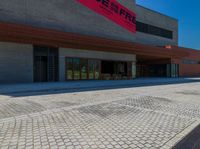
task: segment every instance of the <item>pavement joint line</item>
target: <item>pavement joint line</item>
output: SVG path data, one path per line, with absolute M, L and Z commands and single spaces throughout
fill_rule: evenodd
M 185 137 L 186 137 L 186 135 L 193 131 L 200 123 L 200 119 L 197 120 L 192 123 L 182 131 L 177 134 L 162 146 L 160 149 L 167 149 L 165 148 L 171 149 Z
M 96 105 L 110 103 L 119 105 L 124 106 L 131 107 L 129 108 L 134 108 L 150 112 L 160 113 L 173 116 L 177 116 L 177 117 L 190 119 L 192 120 L 196 118 L 191 118 L 188 116 L 182 116 L 173 114 L 166 112 L 165 112 L 154 110 L 149 109 L 145 108 L 136 107 L 128 105 L 121 104 L 117 103 L 113 103 L 113 102 L 122 101 L 121 96 L 120 96 L 116 98 L 115 99 L 102 101 L 95 102 L 83 104 L 71 106 L 69 107 L 64 107 L 52 109 L 47 109 L 43 111 L 39 112 L 35 112 L 30 114 L 25 114 L 11 117 L 2 119 L 0 119 L 0 123 L 15 121 L 25 119 L 32 119 L 33 117 L 37 117 L 37 116 L 49 114 L 56 113 L 64 111 L 67 111 L 80 108 L 82 107 L 86 107 Z M 136 98 L 145 97 L 147 96 L 142 94 L 142 96 L 140 95 L 133 96 L 130 98 Z M 122 99 L 125 100 L 131 97 L 130 96 L 130 95 L 125 96 L 127 97 L 123 96 L 126 99 Z
M 43 111 L 39 112 L 35 112 L 30 114 L 25 114 L 11 117 L 7 118 L 0 119 L 0 123 L 2 123 L 7 122 L 20 120 L 25 119 L 29 119 L 27 118 L 33 119 L 31 118 L 36 117 L 40 115 L 45 115 L 47 114 L 59 112 L 72 110 L 75 109 L 82 107 L 84 107 L 96 105 L 107 103 L 111 103 L 115 101 L 120 101 L 121 99 L 121 97 L 116 97 L 120 99 L 116 99 L 116 98 L 112 100 L 103 101 L 99 102 L 100 101 L 96 102 L 90 103 L 78 105 L 73 106 L 69 107 L 64 107 L 52 109 L 47 109 Z
M 117 103 L 112 103 L 114 104 L 123 106 L 127 106 L 128 107 L 137 109 L 146 111 L 151 112 L 159 113 L 172 116 L 183 118 L 194 120 L 198 120 L 198 118 L 192 118 L 188 116 L 184 116 L 168 113 L 170 112 L 164 112 L 157 110 L 153 110 L 145 108 L 136 107 L 135 105 L 135 107 L 133 106 L 123 104 Z

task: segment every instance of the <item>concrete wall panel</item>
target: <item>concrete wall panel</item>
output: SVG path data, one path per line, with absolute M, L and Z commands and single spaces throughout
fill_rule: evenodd
M 0 21 L 4 21 L 8 22 L 28 24 L 33 26 L 46 28 L 55 29 L 63 31 L 96 36 L 121 40 L 125 40 L 132 41 L 136 38 L 134 35 L 125 29 L 117 25 L 111 21 L 104 17 L 90 10 L 75 0 L 0 0 Z M 134 0 L 119 0 L 119 2 L 127 7 L 132 10 L 134 10 L 135 6 Z
M 27 45 L 10 43 L 0 42 L 0 83 L 16 83 L 21 82 L 19 83 L 28 82 L 32 82 L 33 80 L 33 48 L 31 45 Z
M 70 32 L 89 35 L 96 36 L 113 39 L 129 41 L 155 45 L 164 45 L 168 44 L 177 45 L 178 37 L 178 27 L 177 20 L 173 19 L 137 5 L 136 5 L 134 0 L 118 0 L 121 4 L 136 12 L 137 16 L 137 20 L 153 25 L 175 31 L 174 32 L 174 38 L 175 39 L 171 40 L 156 36 L 140 33 L 134 34 L 119 26 L 114 23 L 106 18 L 90 10 L 84 6 L 80 4 L 75 0 L 0 0 L 0 21 L 10 22 L 15 23 L 20 23 L 30 25 L 37 27 L 56 29 L 62 31 Z
M 159 46 L 166 45 L 178 45 L 178 21 L 175 19 L 159 13 L 149 9 L 143 7 L 138 5 L 136 5 L 137 20 L 141 22 L 145 23 L 158 27 L 163 28 L 168 30 L 173 31 L 173 40 L 157 36 L 153 35 L 150 35 L 142 33 L 137 33 L 136 38 L 136 42 L 139 42 L 144 44 L 159 45 Z

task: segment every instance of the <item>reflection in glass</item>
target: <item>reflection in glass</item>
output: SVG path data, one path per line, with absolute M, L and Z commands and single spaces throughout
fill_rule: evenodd
M 89 79 L 94 79 L 95 78 L 94 75 L 94 60 L 88 60 L 89 69 L 88 74 L 89 72 Z
M 87 59 L 81 59 L 80 62 L 81 67 L 80 65 L 81 69 L 81 79 L 86 80 L 87 78 L 87 70 L 88 72 L 87 67 Z
M 96 66 L 94 66 L 95 70 L 95 79 L 98 79 L 96 80 L 100 79 L 100 61 L 96 60 L 94 65 Z
M 72 80 L 73 78 L 73 59 L 71 58 L 67 58 L 66 61 L 66 68 L 67 72 L 66 70 L 67 77 L 66 75 L 67 79 L 68 80 Z
M 80 59 L 79 58 L 75 58 L 74 60 L 73 58 L 73 66 L 74 70 L 73 68 L 74 72 L 74 80 L 79 80 L 80 78 Z
M 102 61 L 93 59 L 77 58 L 66 58 L 66 80 L 83 80 L 90 79 L 88 80 L 111 79 L 125 79 L 135 77 L 136 70 L 135 69 L 135 63 L 128 62 L 108 61 Z

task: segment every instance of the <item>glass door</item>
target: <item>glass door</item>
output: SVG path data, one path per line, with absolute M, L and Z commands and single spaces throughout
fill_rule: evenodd
M 34 46 L 34 67 L 34 82 L 47 82 L 58 81 L 58 49 L 56 48 L 47 47 L 39 46 Z
M 88 80 L 100 79 L 100 64 L 101 66 L 100 60 L 96 60 L 81 58 L 66 58 L 65 62 L 66 70 L 66 80 L 85 80 L 90 79 Z
M 88 70 L 88 63 L 87 59 L 81 59 L 80 62 L 81 78 L 82 80 L 86 80 L 88 77 L 88 72 L 87 74 Z
M 100 64 L 101 66 L 100 60 L 88 60 L 88 76 L 90 80 L 96 79 L 96 80 L 100 79 Z
M 80 80 L 81 79 L 80 74 L 80 59 L 78 58 L 74 58 L 73 61 L 73 70 L 74 80 Z
M 95 79 L 95 75 L 94 71 L 95 67 L 95 61 L 93 60 L 88 60 L 88 79 L 91 80 Z
M 100 66 L 101 64 L 99 60 L 96 60 L 95 63 L 94 67 L 95 79 L 98 80 L 100 79 Z
M 67 58 L 66 61 L 66 80 L 73 80 L 73 58 Z
M 34 81 L 37 82 L 46 82 L 47 80 L 47 56 L 35 56 L 34 59 Z
M 179 77 L 179 64 L 167 64 L 167 77 Z

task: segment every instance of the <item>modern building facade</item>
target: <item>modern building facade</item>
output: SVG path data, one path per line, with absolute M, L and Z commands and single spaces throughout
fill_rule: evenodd
M 16 0 L 0 0 L 0 83 L 46 82 L 59 81 L 81 80 L 116 79 L 132 79 L 138 77 L 173 77 L 200 76 L 200 51 L 178 47 L 178 21 L 175 19 L 148 9 L 138 5 L 132 0 L 117 0 L 124 6 L 136 13 L 136 33 L 132 33 L 99 14 L 87 8 L 75 0 L 24 0 L 20 1 Z

